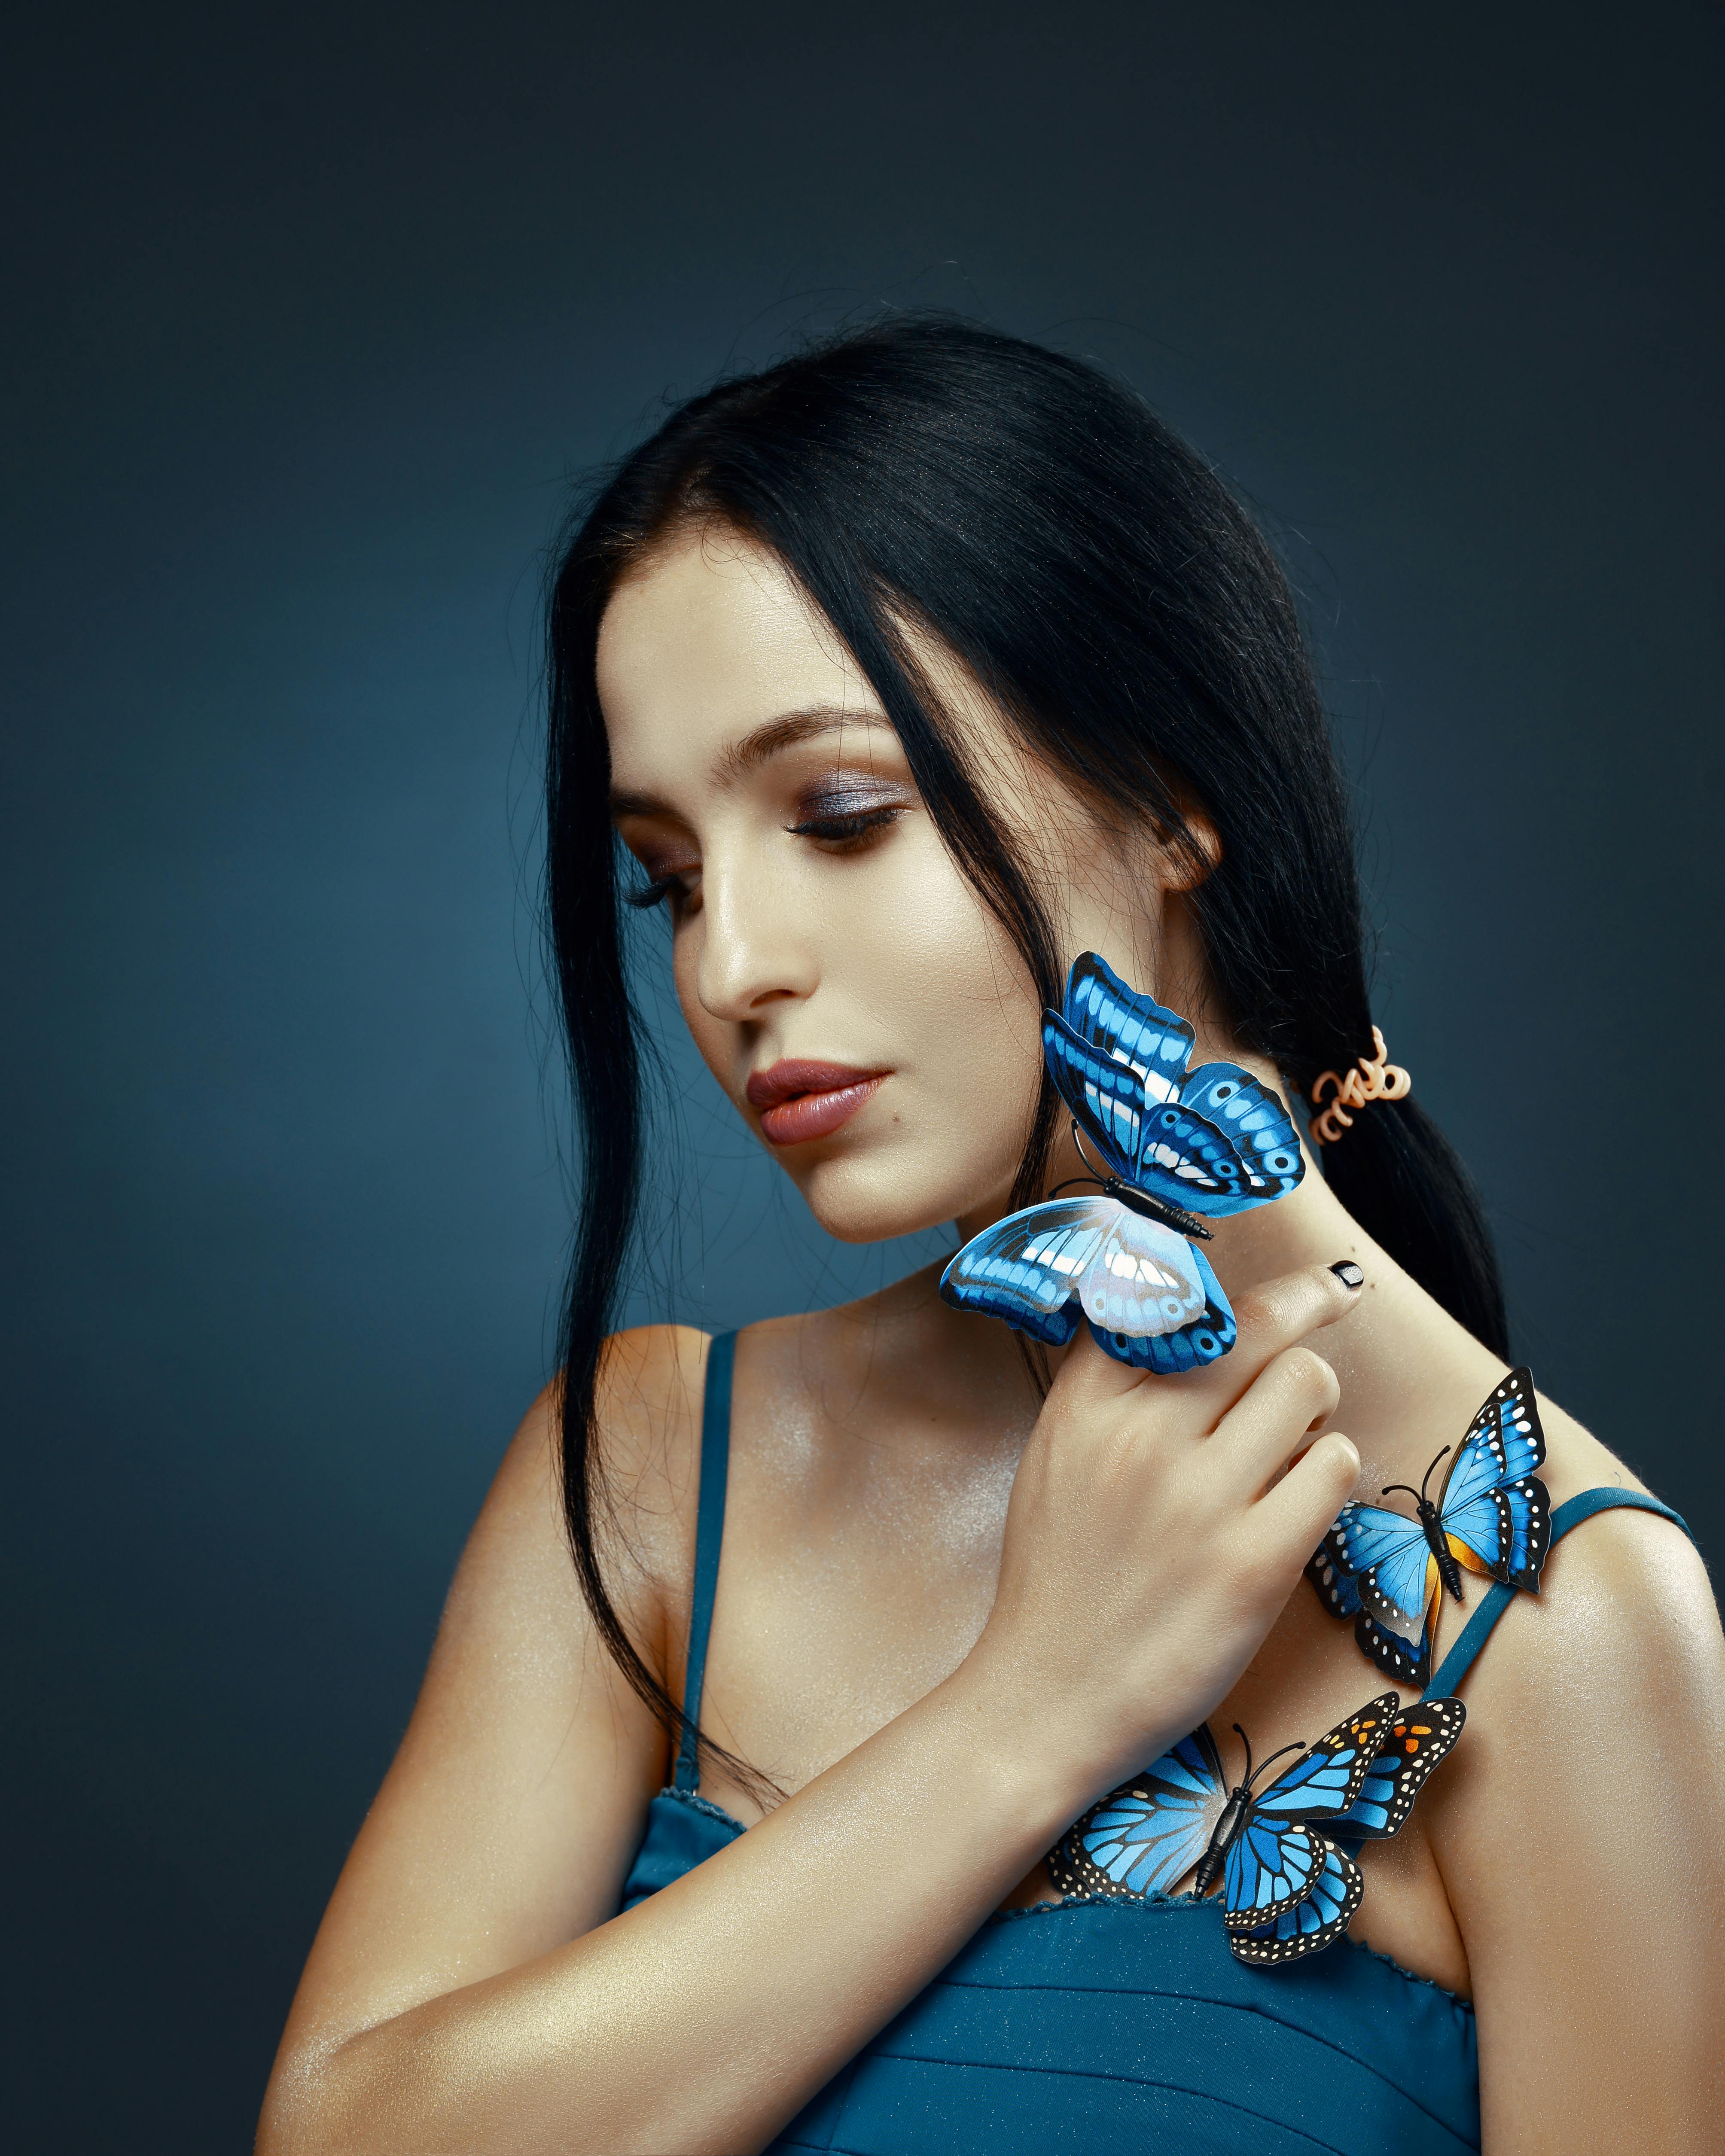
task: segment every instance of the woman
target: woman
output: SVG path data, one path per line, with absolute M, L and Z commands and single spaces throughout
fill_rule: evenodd
M 1352 1938 L 1286 1969 L 1235 1964 L 1213 1900 L 1057 1898 L 1042 1859 L 1078 1814 L 1204 1719 L 1267 1752 L 1317 1736 L 1384 1686 L 1300 1575 L 1343 1502 L 1420 1476 L 1504 1373 L 1505 1320 L 1490 1242 L 1463 1172 L 1414 1098 L 1363 1106 L 1292 1195 L 1218 1225 L 1210 1254 L 1240 1321 L 1233 1352 L 1181 1377 L 1144 1376 L 1081 1337 L 1040 1368 L 1004 1325 L 947 1306 L 929 1270 L 846 1308 L 751 1327 L 733 1343 L 668 1326 L 604 1337 L 633 1212 L 643 1142 L 617 899 L 667 910 L 680 1009 L 711 1071 L 831 1234 L 858 1242 L 955 1221 L 966 1236 L 1085 1170 L 1042 1074 L 1038 1016 L 1085 950 L 1193 1020 L 1201 1055 L 1233 1058 L 1292 1099 L 1370 1051 L 1373 1034 L 1344 797 L 1284 581 L 1218 481 L 1134 399 L 1079 363 L 969 326 L 911 320 L 845 339 L 689 403 L 624 465 L 568 542 L 551 608 L 550 919 L 585 1135 L 585 1196 L 558 1383 L 531 1410 L 473 1532 L 409 1732 L 341 1880 L 301 1984 L 268 2100 L 260 2147 L 286 2152 L 1042 2148 L 1687 2149 L 1719 2145 L 1725 1650 L 1703 1569 L 1678 1524 L 1615 1508 L 1552 1550 L 1541 1594 L 1518 1594 L 1462 1686 L 1469 1721 L 1398 1839 L 1367 1846 Z M 1551 1499 L 1639 1486 L 1599 1442 L 1543 1402 Z M 1439 1655 L 1472 1613 L 1447 1601 Z

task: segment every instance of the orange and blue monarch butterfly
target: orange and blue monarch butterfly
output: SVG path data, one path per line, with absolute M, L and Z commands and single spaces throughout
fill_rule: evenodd
M 1203 1724 L 1147 1768 L 1105 1798 L 1071 1828 L 1049 1859 L 1050 1875 L 1060 1892 L 1140 1898 L 1168 1895 L 1189 1872 L 1200 1897 L 1221 1882 L 1224 1928 L 1236 1959 L 1271 1967 L 1322 1950 L 1345 1931 L 1363 1894 L 1363 1876 L 1342 1841 L 1387 1838 L 1399 1831 L 1426 1777 L 1457 1741 L 1466 1717 L 1459 1700 L 1428 1701 L 1404 1709 L 1394 1692 L 1370 1702 L 1307 1749 L 1276 1779 L 1260 1789 L 1256 1782 L 1282 1751 L 1254 1768 L 1248 1740 L 1241 1779 L 1230 1790 L 1210 1728 Z

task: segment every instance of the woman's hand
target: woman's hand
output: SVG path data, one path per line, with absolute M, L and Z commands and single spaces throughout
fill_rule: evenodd
M 1198 1724 L 1231 1689 L 1291 1594 L 1305 1563 L 1353 1488 L 1360 1468 L 1355 1446 L 1337 1432 L 1315 1438 L 1339 1399 L 1334 1371 L 1301 1341 L 1352 1308 L 1359 1290 L 1317 1265 L 1264 1284 L 1237 1305 L 1238 1342 L 1231 1353 L 1204 1368 L 1173 1378 L 1133 1372 L 1081 1334 L 1059 1372 L 1019 1464 L 1007 1517 L 997 1600 L 969 1667 L 993 1689 L 1008 1685 L 1029 1705 L 1059 1767 L 1096 1794 Z
M 279 2065 L 259 2146 L 271 2156 L 421 2156 L 424 2150 L 603 2152 L 759 2148 L 939 1971 L 1092 1798 L 1204 1717 L 1254 1652 L 1358 1471 L 1352 1445 L 1327 1438 L 1285 1471 L 1337 1398 L 1328 1367 L 1296 1343 L 1353 1301 L 1340 1280 L 1314 1268 L 1242 1299 L 1236 1350 L 1205 1373 L 1141 1378 L 1084 1342 L 1068 1357 L 1023 1456 L 1010 1503 L 997 1602 L 978 1646 L 954 1673 L 716 1854 L 625 1914 L 608 1921 L 664 1757 L 657 1731 L 617 1676 L 577 1595 L 563 1540 L 549 1415 L 524 1430 L 475 1533 L 408 1742 L 359 1839 L 314 1953 Z M 651 1365 L 620 1365 L 619 1401 L 663 1398 L 686 1418 L 701 1399 L 699 1358 L 667 1332 Z M 690 1969 L 703 1971 L 700 2013 L 689 2012 Z

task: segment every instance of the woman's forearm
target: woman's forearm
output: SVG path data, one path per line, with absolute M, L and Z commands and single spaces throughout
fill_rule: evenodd
M 259 2156 L 429 2156 L 429 2152 L 598 2152 L 741 2151 L 761 2146 L 942 1968 L 1095 1792 L 1047 1718 L 1004 1705 L 1012 1691 L 972 1663 L 718 1855 L 630 1912 L 525 1966 L 431 2000 L 279 2071 L 259 2138 Z
M 325 2040 L 303 2039 L 279 2064 L 262 2130 L 261 2156 L 463 2156 L 736 2151 L 761 2147 L 935 1974 L 1090 1799 L 1194 1726 L 1234 1685 L 1297 1583 L 1302 1565 L 1358 1475 L 1358 1455 L 1344 1438 L 1308 1435 L 1334 1401 L 1334 1373 L 1290 1345 L 1353 1290 L 1315 1265 L 1242 1300 L 1233 1369 L 1154 1385 L 1082 1344 L 1061 1368 L 1019 1464 L 1006 1522 L 995 1603 L 980 1640 L 957 1673 L 732 1845 L 635 1910 L 537 1959 Z

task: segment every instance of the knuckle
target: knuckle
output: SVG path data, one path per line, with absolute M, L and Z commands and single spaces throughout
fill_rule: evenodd
M 1281 1380 L 1297 1403 L 1318 1410 L 1338 1395 L 1337 1382 L 1332 1367 L 1309 1348 L 1296 1347 L 1286 1349 L 1278 1359 L 1278 1371 Z
M 1313 1265 L 1259 1285 L 1235 1301 L 1236 1321 L 1242 1336 L 1249 1333 L 1259 1341 L 1291 1340 L 1330 1320 L 1353 1301 L 1350 1292 L 1327 1265 Z
M 1358 1480 L 1362 1471 L 1362 1460 L 1358 1449 L 1351 1440 L 1340 1431 L 1327 1435 L 1326 1444 L 1333 1458 L 1333 1472 L 1344 1491 L 1351 1491 Z
M 1255 1337 L 1271 1335 L 1279 1329 L 1275 1283 L 1258 1286 L 1234 1301 L 1237 1329 L 1240 1336 Z
M 1361 1471 L 1360 1456 L 1352 1440 L 1340 1432 L 1331 1431 L 1316 1440 L 1307 1454 L 1314 1478 L 1327 1493 L 1333 1492 L 1337 1504 L 1353 1489 Z

